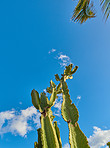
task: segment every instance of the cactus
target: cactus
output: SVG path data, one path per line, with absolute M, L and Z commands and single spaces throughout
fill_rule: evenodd
M 62 92 L 63 101 L 61 107 L 61 113 L 64 120 L 65 121 L 67 122 L 69 130 L 69 139 L 70 147 L 73 148 L 90 148 L 90 146 L 88 144 L 87 138 L 81 130 L 77 122 L 79 117 L 78 111 L 74 103 L 71 101 L 68 88 L 66 81 L 68 79 L 72 79 L 73 77 L 72 75 L 77 71 L 78 67 L 77 65 L 72 71 L 72 69 L 73 65 L 71 63 L 68 67 L 67 65 L 66 68 L 60 78 L 58 74 L 55 75 L 55 79 L 60 83 L 56 86 L 55 84 L 51 79 L 50 83 L 50 87 L 47 87 L 47 92 L 51 94 L 50 99 L 48 99 L 48 98 L 44 92 L 40 94 L 40 98 L 39 95 L 39 93 L 35 90 L 33 89 L 31 94 L 32 98 L 32 102 L 35 108 L 40 111 L 41 115 L 40 120 L 41 124 L 41 128 L 38 129 L 38 142 L 35 142 L 34 144 L 34 148 L 62 148 L 62 144 L 60 136 L 60 132 L 56 121 L 53 122 L 54 117 L 52 113 L 51 107 L 54 105 L 55 101 L 57 98 L 57 94 L 61 94 Z

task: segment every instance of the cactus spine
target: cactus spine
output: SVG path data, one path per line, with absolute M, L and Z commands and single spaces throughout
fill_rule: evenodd
M 78 68 L 77 65 L 72 71 L 72 64 L 68 65 L 70 66 L 66 66 L 66 68 L 60 78 L 58 74 L 55 75 L 56 82 L 57 81 L 59 81 L 59 84 L 56 86 L 54 82 L 51 79 L 50 83 L 50 87 L 47 87 L 47 92 L 51 94 L 50 99 L 48 99 L 45 93 L 41 93 L 40 97 L 39 98 L 39 94 L 37 91 L 33 90 L 31 94 L 32 98 L 32 102 L 35 108 L 39 110 L 41 114 L 41 119 L 40 117 L 41 124 L 41 128 L 38 129 L 38 143 L 36 142 L 34 143 L 34 147 L 37 148 L 62 148 L 62 144 L 60 136 L 60 132 L 56 122 L 57 121 L 53 122 L 54 117 L 52 114 L 51 108 L 54 104 L 58 94 L 62 93 L 63 100 L 61 108 L 61 113 L 64 120 L 68 123 L 69 131 L 69 141 L 71 148 L 90 148 L 86 137 L 79 127 L 78 123 L 77 123 L 79 116 L 78 111 L 76 107 L 72 102 L 70 98 L 68 87 L 66 81 L 68 79 L 72 79 L 73 77 L 72 75 L 76 72 Z

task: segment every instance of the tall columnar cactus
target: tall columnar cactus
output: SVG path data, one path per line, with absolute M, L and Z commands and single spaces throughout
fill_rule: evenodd
M 60 132 L 56 121 L 53 122 L 54 117 L 52 113 L 51 108 L 54 104 L 55 103 L 55 99 L 57 99 L 57 94 L 63 93 L 62 94 L 63 100 L 61 108 L 61 113 L 64 120 L 68 123 L 69 131 L 69 141 L 71 148 L 90 148 L 88 144 L 87 138 L 81 130 L 77 122 L 79 117 L 78 111 L 76 107 L 72 102 L 70 98 L 68 87 L 66 81 L 67 79 L 71 79 L 73 78 L 72 75 L 76 72 L 78 68 L 77 65 L 72 71 L 72 64 L 68 65 L 70 66 L 66 66 L 66 68 L 60 78 L 58 74 L 55 75 L 56 81 L 59 81 L 59 84 L 56 86 L 54 82 L 51 79 L 50 86 L 51 87 L 47 87 L 47 92 L 51 94 L 50 98 L 49 100 L 44 92 L 40 94 L 40 98 L 39 95 L 39 93 L 35 90 L 33 89 L 31 94 L 32 98 L 32 102 L 35 108 L 40 111 L 41 115 L 40 120 L 41 124 L 41 128 L 38 129 L 38 142 L 35 142 L 34 145 L 35 148 L 62 148 L 62 144 L 60 136 Z

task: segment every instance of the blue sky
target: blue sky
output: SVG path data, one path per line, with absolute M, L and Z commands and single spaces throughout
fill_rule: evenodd
M 18 0 L 12 0 L 10 1 L 6 0 L 0 2 L 0 74 L 0 98 L 1 102 L 0 105 L 0 148 L 15 148 L 22 148 L 24 147 L 29 148 L 33 147 L 34 142 L 37 141 L 37 132 L 36 130 L 39 126 L 39 112 L 32 107 L 31 96 L 31 92 L 33 88 L 37 90 L 40 93 L 49 86 L 49 82 L 51 79 L 55 82 L 54 75 L 55 73 L 61 74 L 64 69 L 64 65 L 68 64 L 71 62 L 75 65 L 79 66 L 78 70 L 75 74 L 73 80 L 68 80 L 68 84 L 70 91 L 72 102 L 75 103 L 79 111 L 79 124 L 82 130 L 88 138 L 92 148 L 96 148 L 105 147 L 106 142 L 110 140 L 110 106 L 109 108 L 110 100 L 110 40 L 110 20 L 108 20 L 106 24 L 103 20 L 103 16 L 98 2 L 95 2 L 95 8 L 98 16 L 94 19 L 88 20 L 85 24 L 81 25 L 70 21 L 71 16 L 76 3 L 72 0 L 68 1 L 58 0 L 54 1 L 50 0 Z M 68 129 L 67 125 L 59 115 L 62 98 L 60 96 L 53 108 L 54 114 L 58 115 L 54 119 L 58 121 L 61 132 L 61 137 L 64 148 L 68 148 Z

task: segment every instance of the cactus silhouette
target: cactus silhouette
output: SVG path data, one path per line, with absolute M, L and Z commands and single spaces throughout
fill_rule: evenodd
M 69 139 L 70 147 L 73 148 L 90 148 L 90 146 L 88 144 L 87 138 L 81 130 L 78 123 L 77 123 L 79 116 L 78 111 L 74 103 L 71 101 L 68 88 L 66 81 L 68 79 L 72 79 L 73 77 L 72 75 L 77 71 L 78 67 L 76 65 L 74 69 L 72 69 L 73 65 L 71 64 L 68 66 L 66 66 L 63 74 L 61 74 L 61 79 L 58 74 L 55 75 L 55 79 L 60 83 L 57 85 L 55 85 L 55 84 L 51 79 L 50 83 L 50 87 L 47 87 L 47 92 L 51 95 L 49 100 L 48 98 L 44 92 L 39 95 L 39 93 L 35 90 L 33 89 L 31 94 L 32 98 L 32 102 L 34 106 L 41 114 L 40 120 L 41 126 L 42 127 L 37 130 L 38 132 L 38 142 L 35 142 L 34 144 L 34 148 L 62 148 L 62 144 L 60 136 L 60 132 L 58 127 L 57 125 L 57 121 L 52 122 L 55 116 L 53 116 L 51 108 L 54 104 L 56 99 L 58 98 L 57 95 L 58 94 L 62 94 L 63 100 L 61 107 L 61 114 L 65 122 L 66 121 L 67 122 L 69 130 Z

